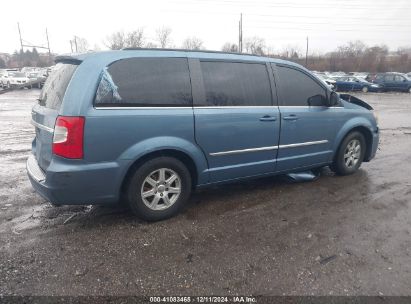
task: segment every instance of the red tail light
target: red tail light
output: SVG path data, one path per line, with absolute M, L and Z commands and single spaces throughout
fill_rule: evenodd
M 58 116 L 55 126 L 53 140 L 53 153 L 59 156 L 72 159 L 83 159 L 83 144 L 84 130 L 85 118 L 83 117 L 62 116 Z

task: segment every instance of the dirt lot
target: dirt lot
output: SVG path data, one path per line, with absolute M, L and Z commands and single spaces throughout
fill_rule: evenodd
M 353 176 L 339 177 L 324 169 L 320 178 L 312 182 L 292 183 L 280 178 L 269 178 L 211 189 L 194 194 L 189 205 L 181 215 L 166 221 L 148 224 L 135 218 L 126 210 L 116 207 L 53 207 L 34 192 L 26 176 L 25 163 L 35 131 L 29 123 L 31 106 L 40 91 L 32 89 L 15 91 L 0 95 L 0 295 L 234 295 L 411 295 L 411 94 L 367 94 L 359 96 L 372 104 L 379 111 L 381 132 L 380 148 L 374 161 L 364 164 L 359 172 Z

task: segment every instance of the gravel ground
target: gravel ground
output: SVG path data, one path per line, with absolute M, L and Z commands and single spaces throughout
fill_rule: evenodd
M 373 105 L 379 114 L 381 131 L 380 149 L 372 162 L 364 164 L 359 172 L 352 176 L 338 177 L 325 168 L 318 179 L 303 183 L 293 183 L 281 177 L 269 178 L 208 189 L 195 193 L 184 213 L 167 221 L 152 223 L 143 222 L 133 217 L 127 209 L 117 207 L 77 206 L 53 207 L 33 191 L 25 173 L 25 162 L 30 151 L 34 130 L 29 121 L 31 108 L 40 91 L 34 89 L 14 91 L 0 95 L 0 295 L 286 295 L 411 295 L 411 152 L 411 94 L 366 94 L 358 96 Z

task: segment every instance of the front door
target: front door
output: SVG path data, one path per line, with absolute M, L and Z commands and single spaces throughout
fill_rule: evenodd
M 194 102 L 195 130 L 197 144 L 201 147 L 208 161 L 210 180 L 214 182 L 274 172 L 279 138 L 280 120 L 278 106 L 273 104 L 272 75 L 266 63 L 217 61 L 201 60 L 191 64 L 190 69 L 193 73 L 197 68 L 197 80 L 200 85 L 193 85 L 193 91 L 198 90 Z
M 336 134 L 344 122 L 344 118 L 341 114 L 342 107 L 325 107 L 325 101 L 327 96 L 325 87 L 307 72 L 301 69 L 295 67 L 278 65 L 274 70 L 276 70 L 279 96 L 280 96 L 281 129 L 277 163 L 277 171 L 296 170 L 331 162 L 333 155 L 333 147 Z

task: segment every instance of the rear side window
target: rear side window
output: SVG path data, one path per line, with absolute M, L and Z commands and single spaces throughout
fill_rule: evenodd
M 386 75 L 385 77 L 385 81 L 393 82 L 395 77 L 393 76 L 395 75 Z
M 287 106 L 319 106 L 324 104 L 326 99 L 326 89 L 308 75 L 296 69 L 282 66 L 278 66 L 279 78 L 279 85 L 281 89 L 282 99 L 282 105 Z
M 48 77 L 45 83 L 39 98 L 39 104 L 48 108 L 59 110 L 64 96 L 69 83 L 78 65 L 74 64 L 62 63 L 57 63 L 53 70 Z
M 219 62 L 213 62 L 205 61 L 201 63 L 206 99 L 199 105 L 208 106 L 271 106 L 271 89 L 266 66 L 265 64 L 251 63 Z
M 131 58 L 117 61 L 113 63 L 102 72 L 101 80 L 96 95 L 95 104 L 99 106 L 192 106 L 192 101 L 191 86 L 187 59 L 183 58 Z

